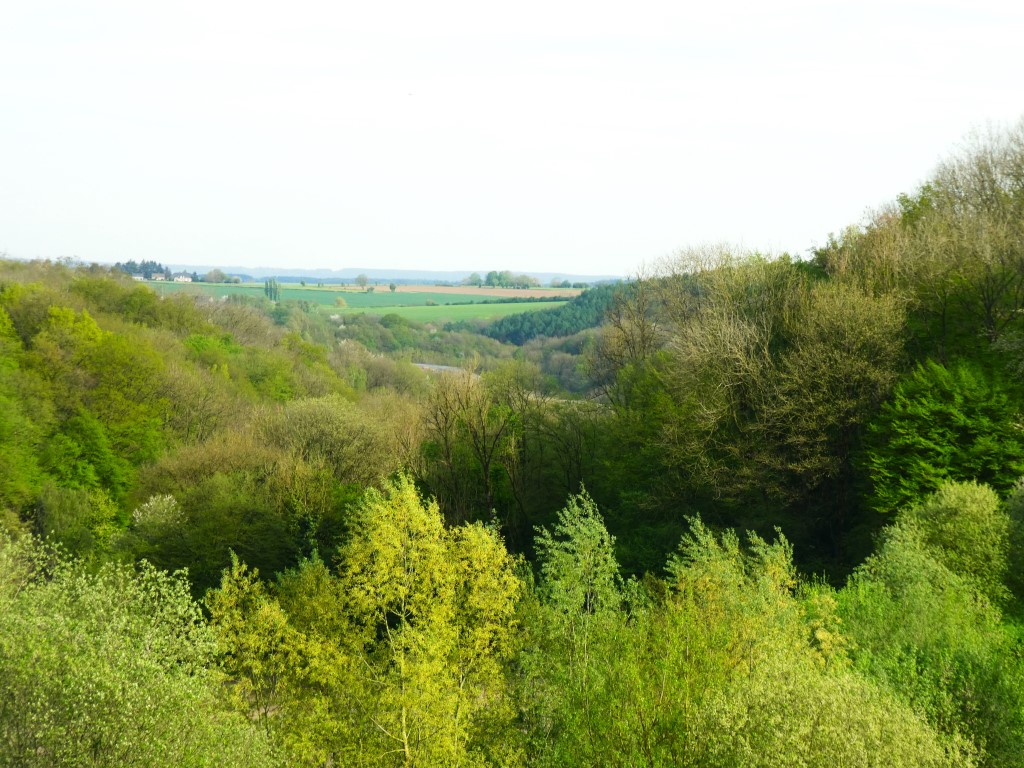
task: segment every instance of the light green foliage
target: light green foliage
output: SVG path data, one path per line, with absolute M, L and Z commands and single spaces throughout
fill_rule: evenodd
M 64 486 L 74 488 L 93 489 L 106 488 L 118 495 L 124 491 L 130 479 L 131 468 L 129 462 L 117 454 L 112 447 L 109 431 L 97 417 L 85 409 L 67 419 L 59 431 L 51 437 L 42 453 L 42 463 L 49 473 Z
M 622 601 L 622 581 L 614 554 L 614 539 L 609 535 L 594 501 L 584 492 L 568 499 L 565 507 L 558 514 L 556 524 L 552 530 L 541 529 L 535 541 L 540 567 L 540 587 L 542 598 L 554 609 L 562 613 L 570 624 L 610 611 L 618 612 Z
M 352 536 L 339 553 L 336 577 L 316 557 L 283 576 L 273 597 L 237 561 L 209 602 L 229 671 L 240 680 L 243 709 L 265 716 L 265 721 L 297 764 L 396 765 L 483 765 L 487 754 L 508 753 L 496 739 L 504 737 L 514 714 L 506 694 L 505 667 L 517 641 L 516 604 L 522 589 L 515 563 L 493 531 L 476 524 L 445 531 L 435 502 L 424 503 L 409 478 L 401 477 L 380 491 L 369 490 L 351 520 Z
M 570 497 L 551 530 L 539 530 L 536 543 L 540 573 L 533 602 L 526 604 L 527 641 L 522 663 L 526 673 L 523 707 L 531 727 L 530 748 L 538 765 L 559 765 L 598 762 L 607 758 L 612 764 L 633 753 L 637 741 L 627 734 L 637 721 L 612 714 L 616 705 L 632 709 L 638 679 L 644 672 L 636 664 L 637 644 L 645 633 L 637 626 L 631 626 L 624 611 L 626 594 L 613 551 L 613 541 L 594 502 L 584 493 Z M 639 599 L 632 584 L 629 593 Z
M 1010 522 L 1009 535 L 1009 565 L 1008 582 L 1017 600 L 1024 598 L 1024 477 L 1018 480 L 1006 501 L 1005 510 Z
M 929 360 L 901 381 L 872 424 L 860 462 L 870 479 L 872 490 L 871 502 L 879 511 L 890 512 L 918 503 L 944 480 L 985 482 L 1004 494 L 1024 471 L 1024 434 L 1019 419 L 1020 410 L 1006 389 L 990 379 L 978 366 L 962 362 L 948 368 Z
M 755 670 L 747 679 L 716 696 L 701 709 L 691 726 L 697 735 L 691 758 L 686 764 L 713 767 L 792 768 L 845 766 L 867 768 L 883 765 L 895 768 L 969 768 L 976 765 L 971 745 L 957 739 L 944 739 L 930 729 L 917 712 L 884 690 L 855 674 L 820 674 L 784 658 L 771 661 Z
M 514 563 L 494 534 L 478 526 L 460 529 L 451 537 L 444 531 L 435 501 L 424 505 L 410 480 L 404 477 L 381 493 L 370 490 L 357 515 L 353 540 L 340 551 L 341 581 L 362 634 L 360 654 L 364 657 L 371 686 L 367 692 L 370 719 L 378 724 L 379 733 L 370 750 L 381 756 L 394 752 L 393 764 L 474 763 L 471 741 L 475 712 L 502 706 L 502 677 L 492 660 L 507 657 L 519 584 L 513 573 Z
M 676 585 L 674 603 L 691 659 L 689 667 L 698 695 L 691 730 L 690 759 L 695 765 L 814 766 L 850 765 L 871 766 L 883 755 L 886 765 L 972 765 L 969 748 L 939 737 L 912 710 L 850 669 L 846 661 L 848 647 L 830 590 L 821 586 L 798 591 L 790 547 L 783 537 L 771 544 L 751 535 L 749 551 L 744 552 L 731 532 L 718 537 L 698 522 L 669 567 Z
M 695 519 L 691 524 L 691 531 L 683 540 L 678 554 L 668 561 L 669 580 L 683 605 L 696 610 L 696 618 L 715 639 L 708 643 L 718 653 L 724 653 L 728 666 L 745 666 L 750 672 L 763 660 L 787 645 L 795 646 L 806 638 L 801 607 L 792 594 L 797 585 L 796 572 L 792 562 L 792 547 L 782 536 L 771 545 L 754 535 L 750 535 L 750 551 L 745 553 L 735 532 L 728 531 L 719 536 Z
M 216 584 L 232 549 L 247 563 L 270 575 L 295 564 L 297 555 L 333 551 L 342 533 L 345 504 L 357 497 L 363 484 L 373 483 L 398 466 L 401 454 L 396 436 L 387 429 L 391 417 L 374 419 L 353 405 L 335 396 L 290 402 L 283 410 L 257 410 L 248 429 L 222 431 L 203 443 L 184 446 L 160 459 L 141 474 L 135 499 L 140 502 L 153 495 L 171 494 L 179 501 L 186 523 L 146 533 L 139 553 L 166 567 L 187 567 L 199 591 Z
M 258 571 L 251 571 L 232 554 L 230 569 L 225 571 L 219 589 L 211 592 L 207 603 L 215 622 L 218 643 L 223 650 L 222 662 L 235 680 L 232 696 L 237 707 L 257 720 L 269 734 L 271 712 L 280 706 L 279 683 L 288 670 L 290 658 L 296 644 L 295 633 L 288 625 L 288 619 L 276 601 L 269 596 L 263 583 L 258 580 Z
M 541 577 L 527 628 L 536 649 L 524 654 L 527 723 L 531 726 L 531 762 L 538 765 L 753 766 L 974 766 L 972 746 L 958 738 L 941 736 L 899 698 L 851 668 L 836 599 L 826 586 L 798 588 L 791 547 L 782 537 L 772 544 L 751 535 L 747 549 L 732 532 L 718 536 L 697 520 L 670 565 L 666 583 L 647 579 L 645 596 L 634 584 L 617 589 L 609 540 L 591 503 L 584 497 L 572 500 L 546 544 L 540 547 Z M 558 588 L 563 577 L 589 583 L 591 572 L 605 573 L 603 593 L 619 598 L 591 615 L 577 591 Z
M 155 457 L 166 441 L 162 432 L 162 420 L 169 406 L 162 393 L 164 363 L 150 345 L 102 330 L 85 310 L 80 315 L 67 308 L 52 306 L 48 322 L 33 341 L 32 359 L 53 385 L 55 398 L 66 415 L 82 417 L 82 411 L 87 411 L 97 419 L 107 434 L 112 449 L 123 459 L 136 464 Z
M 939 562 L 956 574 L 974 583 L 991 601 L 1002 602 L 1008 595 L 1005 583 L 1008 571 L 1010 519 L 1002 507 L 999 498 L 991 488 L 973 482 L 965 483 L 945 482 L 921 504 L 901 512 L 897 519 L 917 528 L 924 543 Z
M 81 766 L 257 766 L 274 764 L 266 744 L 245 720 L 229 713 L 219 700 L 220 678 L 212 668 L 213 640 L 183 580 L 144 566 L 138 571 L 107 566 L 94 574 L 25 538 L 14 544 L 0 533 L 0 690 L 0 766 Z
M 889 689 L 920 712 L 937 729 L 952 739 L 969 738 L 979 750 L 979 765 L 988 766 L 1019 765 L 1024 757 L 1024 669 L 1014 648 L 1015 641 L 1000 623 L 999 612 L 978 592 L 975 580 L 955 573 L 939 561 L 950 556 L 927 542 L 926 536 L 913 522 L 899 521 L 888 529 L 880 547 L 858 570 L 838 596 L 844 626 L 855 647 L 854 658 L 855 667 Z
M 38 491 L 43 478 L 38 455 L 47 424 L 51 417 L 46 401 L 36 397 L 25 397 L 25 391 L 35 379 L 27 377 L 19 368 L 17 358 L 21 352 L 21 346 L 9 317 L 4 309 L 0 306 L 0 445 L 4 446 L 0 453 L 0 510 L 8 510 L 11 515 L 27 506 Z

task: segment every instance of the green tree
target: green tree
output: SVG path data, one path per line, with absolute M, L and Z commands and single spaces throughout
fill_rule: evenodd
M 203 277 L 203 282 L 212 283 L 222 283 L 227 282 L 228 276 L 223 271 L 218 268 L 214 268 L 207 272 Z
M 542 764 L 600 761 L 620 733 L 612 713 L 617 692 L 612 682 L 619 662 L 629 658 L 615 657 L 633 639 L 623 611 L 625 596 L 611 537 L 593 500 L 584 492 L 570 497 L 551 528 L 538 530 L 536 543 L 539 571 L 534 612 L 527 624 L 529 637 L 523 663 L 526 672 L 524 705 L 533 733 L 533 748 Z
M 265 281 L 264 288 L 264 292 L 267 298 L 275 302 L 280 300 L 280 286 L 276 278 L 270 278 Z
M 869 426 L 859 463 L 870 482 L 872 505 L 879 511 L 890 512 L 917 504 L 946 480 L 984 482 L 1000 493 L 1006 493 L 1024 472 L 1024 435 L 1019 424 L 1019 408 L 1006 389 L 976 365 L 964 361 L 948 367 L 929 361 L 918 367 L 898 384 L 892 396 Z
M 921 504 L 902 511 L 897 516 L 898 521 L 915 527 L 937 561 L 959 576 L 973 583 L 993 602 L 1000 603 L 1008 597 L 1007 580 L 1011 521 L 998 496 L 991 488 L 972 482 L 957 483 L 944 481 L 935 492 L 929 495 Z
M 362 639 L 359 651 L 366 665 L 369 718 L 379 726 L 373 748 L 381 755 L 394 754 L 393 765 L 453 763 L 468 759 L 475 718 L 484 710 L 499 708 L 503 699 L 500 667 L 495 663 L 510 654 L 514 637 L 514 615 L 520 584 L 514 573 L 514 562 L 495 535 L 478 525 L 457 529 L 451 537 L 444 530 L 436 503 L 423 504 L 411 481 L 404 477 L 381 493 L 370 490 L 356 515 L 353 539 L 340 551 L 341 581 Z
M 480 764 L 484 753 L 504 751 L 500 741 L 515 715 L 506 688 L 505 669 L 518 640 L 516 608 L 522 589 L 515 562 L 494 532 L 477 524 L 445 531 L 435 502 L 424 503 L 409 478 L 402 476 L 381 491 L 370 490 L 351 515 L 351 536 L 339 551 L 337 576 L 315 557 L 282 575 L 275 590 L 269 591 L 236 560 L 209 602 L 230 673 L 239 681 L 237 704 L 252 717 L 260 717 L 288 751 L 290 762 L 305 765 L 431 765 Z
M 244 718 L 231 714 L 221 698 L 223 681 L 213 664 L 214 641 L 181 575 L 171 576 L 144 565 L 137 570 L 109 565 L 96 571 L 88 569 L 25 537 L 15 543 L 0 533 L 0 685 L 5 693 L 0 699 L 0 764 L 7 766 L 166 766 L 199 765 L 269 766 L 276 764 L 266 741 Z
M 924 715 L 932 726 L 948 739 L 973 744 L 982 766 L 1018 765 L 1024 755 L 1024 703 L 1022 699 L 1024 668 L 1014 650 L 1016 639 L 1000 624 L 998 611 L 980 594 L 975 580 L 953 573 L 937 557 L 950 557 L 929 544 L 917 525 L 899 522 L 885 530 L 879 548 L 854 574 L 846 587 L 837 594 L 843 626 L 852 643 L 854 666 Z

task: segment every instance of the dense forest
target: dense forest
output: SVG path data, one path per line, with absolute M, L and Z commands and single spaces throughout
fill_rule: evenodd
M 626 284 L 590 289 L 568 305 L 477 325 L 433 327 L 392 315 L 332 315 L 304 302 L 157 294 L 116 267 L 0 259 L 0 766 L 1020 766 L 1024 761 L 1024 120 L 1008 131 L 977 136 L 922 184 L 802 258 L 717 247 L 689 248 Z M 460 373 L 432 373 L 414 363 L 454 366 Z

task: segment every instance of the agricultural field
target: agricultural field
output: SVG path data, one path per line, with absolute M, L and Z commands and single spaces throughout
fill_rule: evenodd
M 431 286 L 400 286 L 393 292 L 386 286 L 378 286 L 373 292 L 346 286 L 316 287 L 280 284 L 281 301 L 301 300 L 319 304 L 325 311 L 346 313 L 361 312 L 383 314 L 394 313 L 418 322 L 472 319 L 492 319 L 523 312 L 562 306 L 566 301 L 550 301 L 555 297 L 571 297 L 581 291 L 572 289 L 513 289 Z M 159 295 L 183 291 L 217 297 L 241 295 L 259 298 L 264 295 L 264 283 L 227 284 L 181 283 L 146 281 Z M 504 303 L 483 303 L 504 299 L 537 299 L 537 301 L 519 301 Z M 343 299 L 345 306 L 338 306 L 338 298 Z
M 398 285 L 396 289 L 399 293 L 440 292 L 446 294 L 468 296 L 480 296 L 490 298 L 546 298 L 557 297 L 573 298 L 581 294 L 584 289 L 574 288 L 508 288 L 481 286 L 438 286 L 416 285 Z
M 568 302 L 562 301 L 546 301 L 540 302 L 496 303 L 491 304 L 479 303 L 464 303 L 433 306 L 361 307 L 357 308 L 352 306 L 334 310 L 339 313 L 352 314 L 363 313 L 396 314 L 406 319 L 419 323 L 467 320 L 491 320 L 505 317 L 514 314 L 555 308 L 563 306 Z

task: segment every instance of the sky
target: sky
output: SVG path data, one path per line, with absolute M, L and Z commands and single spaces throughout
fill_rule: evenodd
M 73 257 L 102 262 L 151 259 L 165 263 L 264 267 L 537 271 L 625 275 L 688 246 L 726 242 L 742 248 L 801 255 L 921 182 L 975 130 L 1012 124 L 1024 116 L 1024 3 L 986 0 L 835 0 L 608 2 L 589 0 L 307 2 L 14 0 L 0 4 L 0 252 L 19 258 Z

